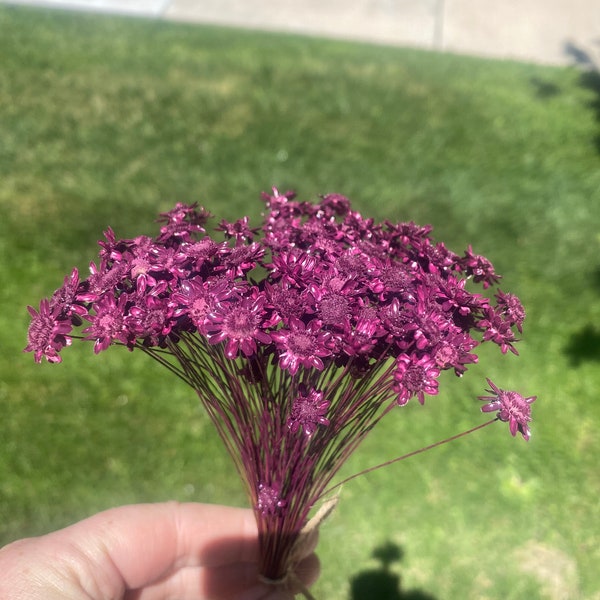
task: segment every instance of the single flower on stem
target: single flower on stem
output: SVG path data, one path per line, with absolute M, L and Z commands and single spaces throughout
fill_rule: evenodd
M 492 396 L 480 396 L 478 399 L 488 403 L 481 408 L 482 412 L 497 412 L 497 418 L 501 421 L 508 422 L 510 431 L 514 437 L 519 431 L 525 440 L 529 440 L 531 434 L 528 423 L 531 421 L 531 404 L 536 400 L 537 396 L 524 397 L 516 391 L 509 391 L 498 388 L 490 379 L 486 380 L 491 389 L 487 390 Z

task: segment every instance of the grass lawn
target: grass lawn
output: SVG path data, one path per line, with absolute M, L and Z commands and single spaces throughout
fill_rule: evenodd
M 314 591 L 320 600 L 577 599 L 600 599 L 600 488 L 598 427 L 600 415 L 600 77 L 576 71 L 357 44 L 159 22 L 0 6 L 0 515 L 0 544 L 24 535 L 39 534 L 116 504 L 169 499 L 246 504 L 242 488 L 226 453 L 190 391 L 140 354 L 114 351 L 95 356 L 83 343 L 65 353 L 63 365 L 34 365 L 31 354 L 22 354 L 28 321 L 26 306 L 53 292 L 74 264 L 84 272 L 103 230 L 110 224 L 120 238 L 155 233 L 154 217 L 177 202 L 199 201 L 220 218 L 259 217 L 261 189 L 296 189 L 306 200 L 332 190 L 349 196 L 357 209 L 376 218 L 432 223 L 435 236 L 460 254 L 470 243 L 504 275 L 501 289 L 518 294 L 529 312 L 519 356 L 502 356 L 496 347 L 482 347 L 480 362 L 461 379 L 443 377 L 440 396 L 393 411 L 348 463 L 343 476 L 482 423 L 475 397 L 483 392 L 486 375 L 502 386 L 537 396 L 530 443 L 514 438 L 500 425 L 346 484 L 337 512 L 322 528 L 320 551 L 324 572 Z

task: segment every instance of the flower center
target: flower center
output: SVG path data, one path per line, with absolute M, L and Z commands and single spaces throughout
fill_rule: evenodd
M 402 379 L 402 383 L 406 389 L 412 392 L 416 392 L 422 390 L 423 385 L 425 378 L 425 370 L 420 366 L 416 365 L 410 367 L 404 374 Z
M 116 334 L 120 331 L 121 327 L 122 319 L 117 316 L 113 314 L 106 314 L 101 316 L 98 320 L 97 325 L 100 330 L 105 332 L 110 335 Z
M 510 416 L 515 418 L 519 422 L 526 422 L 529 418 L 530 410 L 530 406 L 521 395 L 513 391 L 508 391 L 503 393 L 502 403 Z
M 308 356 L 312 355 L 314 348 L 314 339 L 311 335 L 304 333 L 295 333 L 290 335 L 288 344 L 293 353 L 297 356 Z
M 142 258 L 137 258 L 132 261 L 131 275 L 133 279 L 137 278 L 140 275 L 145 274 L 149 271 L 151 266 L 149 262 Z
M 208 305 L 205 298 L 201 297 L 196 297 L 191 305 L 189 312 L 190 316 L 195 323 L 203 322 L 208 310 Z
M 320 306 L 320 315 L 324 323 L 330 325 L 339 325 L 347 318 L 349 306 L 348 300 L 344 297 L 338 294 L 331 294 L 322 299 Z
M 257 317 L 249 311 L 247 310 L 237 308 L 229 314 L 227 316 L 224 321 L 224 326 L 223 328 L 229 337 L 242 339 L 244 338 L 251 337 L 257 326 Z
M 52 338 L 54 327 L 54 320 L 47 317 L 42 317 L 41 315 L 32 321 L 28 333 L 28 339 L 32 346 L 39 347 L 46 347 L 50 342 Z

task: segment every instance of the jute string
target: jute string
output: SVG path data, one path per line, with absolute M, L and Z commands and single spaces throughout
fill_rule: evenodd
M 307 600 L 316 600 L 306 586 L 302 583 L 294 572 L 293 568 L 302 558 L 306 557 L 315 544 L 319 528 L 324 521 L 331 515 L 338 503 L 339 493 L 334 496 L 324 501 L 315 514 L 306 524 L 300 532 L 291 552 L 290 564 L 291 566 L 283 577 L 278 579 L 273 579 L 260 575 L 259 578 L 261 582 L 275 586 L 290 584 L 294 587 L 300 590 L 300 594 Z

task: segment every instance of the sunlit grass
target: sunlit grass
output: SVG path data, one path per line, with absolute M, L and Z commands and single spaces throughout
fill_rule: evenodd
M 499 425 L 344 485 L 339 508 L 322 530 L 320 550 L 324 573 L 315 590 L 318 598 L 356 600 L 361 574 L 382 585 L 386 576 L 372 551 L 388 542 L 404 552 L 389 568 L 402 576 L 402 594 L 419 591 L 436 599 L 592 598 L 600 587 L 598 439 L 600 374 L 597 347 L 600 334 L 600 159 L 595 144 L 600 127 L 595 117 L 593 88 L 581 86 L 578 71 L 286 36 L 2 6 L 0 10 L 0 289 L 2 345 L 0 356 L 0 541 L 43 532 L 117 503 L 172 499 L 245 504 L 244 492 L 230 461 L 191 392 L 141 355 L 115 351 L 93 357 L 90 346 L 70 349 L 63 365 L 34 365 L 31 356 L 22 354 L 27 324 L 26 308 L 57 287 L 73 265 L 85 270 L 103 230 L 110 224 L 121 237 L 155 233 L 154 216 L 177 201 L 199 201 L 219 218 L 260 217 L 259 191 L 275 186 L 295 189 L 307 199 L 332 190 L 348 195 L 359 210 L 376 218 L 432 223 L 435 236 L 459 254 L 469 244 L 490 258 L 504 278 L 501 288 L 519 294 L 529 313 L 519 358 L 483 347 L 480 362 L 461 379 L 444 377 L 441 396 L 391 413 L 344 469 L 344 476 L 471 427 L 482 420 L 475 397 L 483 392 L 486 377 L 529 395 L 537 394 L 531 442 L 514 439 Z M 556 92 L 540 95 L 540 82 Z

